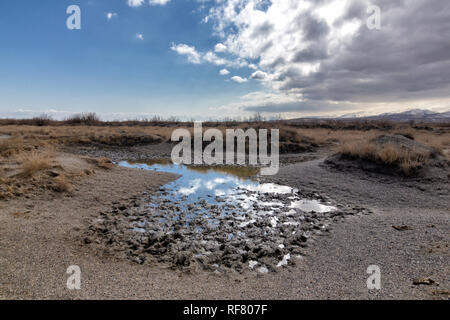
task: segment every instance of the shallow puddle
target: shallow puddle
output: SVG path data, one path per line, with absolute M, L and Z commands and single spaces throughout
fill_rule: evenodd
M 298 195 L 298 190 L 285 186 L 269 183 L 258 183 L 258 168 L 236 167 L 220 167 L 206 166 L 198 167 L 172 164 L 169 160 L 155 160 L 147 163 L 131 163 L 126 161 L 118 163 L 121 166 L 146 170 L 150 170 L 177 174 L 182 175 L 179 179 L 164 186 L 158 196 L 177 205 L 180 210 L 187 212 L 205 212 L 220 205 L 222 211 L 220 215 L 246 213 L 263 211 L 265 215 L 284 213 L 289 214 L 290 210 L 297 209 L 306 212 L 312 212 L 323 213 L 333 211 L 334 207 L 315 200 L 302 199 Z

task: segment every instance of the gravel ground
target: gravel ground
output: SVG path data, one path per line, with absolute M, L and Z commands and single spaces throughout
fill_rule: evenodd
M 329 170 L 324 165 L 321 159 L 283 166 L 279 174 L 270 180 L 308 191 L 323 193 L 334 200 L 370 208 L 373 214 L 350 216 L 332 225 L 330 231 L 309 242 L 304 258 L 282 271 L 263 275 L 255 273 L 231 273 L 218 275 L 210 272 L 182 272 L 156 266 L 141 265 L 119 257 L 103 253 L 83 244 L 82 237 L 91 220 L 122 201 L 128 201 L 146 191 L 151 192 L 176 177 L 172 175 L 118 168 L 108 171 L 101 171 L 81 182 L 71 196 L 54 197 L 49 195 L 0 203 L 0 298 L 7 299 L 264 299 L 449 299 L 449 198 L 448 185 L 436 183 L 420 186 L 413 182 L 376 178 L 362 174 Z M 80 266 L 82 273 L 82 290 L 71 291 L 66 288 L 67 268 L 70 264 Z M 367 267 L 373 264 L 381 267 L 382 289 L 377 292 L 366 288 Z M 430 278 L 436 282 L 431 285 L 413 285 L 415 278 Z M 408 227 L 402 232 L 392 227 Z

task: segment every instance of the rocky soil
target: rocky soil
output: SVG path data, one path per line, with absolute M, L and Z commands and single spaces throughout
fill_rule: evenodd
M 216 197 L 212 204 L 204 199 L 188 204 L 186 196 L 177 201 L 171 201 L 169 196 L 172 191 L 161 188 L 156 195 L 144 194 L 128 203 L 116 204 L 110 211 L 104 212 L 92 222 L 84 241 L 88 246 L 92 243 L 103 246 L 108 253 L 116 253 L 140 264 L 162 264 L 168 267 L 193 272 L 197 270 L 217 273 L 255 271 L 260 273 L 275 272 L 280 268 L 295 264 L 304 254 L 310 238 L 329 231 L 328 226 L 340 220 L 344 216 L 369 212 L 362 208 L 339 205 L 323 212 L 305 211 L 299 208 L 290 208 L 290 204 L 301 199 L 314 197 L 316 201 L 326 202 L 325 198 L 315 194 L 303 194 L 297 190 L 285 194 L 261 193 L 241 189 L 236 193 L 246 199 L 253 198 L 250 208 L 242 203 L 231 203 L 222 197 Z

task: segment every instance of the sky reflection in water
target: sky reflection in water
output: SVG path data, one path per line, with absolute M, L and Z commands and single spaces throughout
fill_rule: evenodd
M 254 206 L 261 207 L 266 207 L 265 214 L 272 214 L 297 209 L 307 212 L 332 212 L 333 207 L 323 204 L 316 200 L 299 199 L 296 190 L 290 187 L 267 183 L 258 183 L 256 175 L 259 169 L 242 167 L 195 167 L 173 164 L 169 161 L 157 160 L 145 163 L 133 163 L 125 161 L 119 163 L 120 166 L 162 172 L 172 173 L 182 175 L 179 179 L 164 186 L 166 193 L 163 197 L 172 202 L 181 204 L 181 209 L 187 209 L 184 207 L 202 201 L 210 205 L 222 205 L 223 210 L 222 214 L 236 212 L 235 205 L 245 211 L 253 211 Z M 289 198 L 290 205 L 272 199 L 268 201 L 264 198 L 272 198 L 277 195 L 287 195 L 292 194 Z M 223 206 L 224 202 L 231 206 Z M 264 196 L 269 193 L 272 197 Z

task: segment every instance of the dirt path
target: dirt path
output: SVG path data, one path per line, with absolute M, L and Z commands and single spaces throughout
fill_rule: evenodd
M 321 160 L 283 166 L 278 176 L 273 179 L 283 183 L 324 193 L 338 201 L 343 200 L 373 208 L 374 214 L 350 217 L 332 227 L 332 231 L 308 244 L 309 252 L 297 265 L 275 274 L 264 275 L 246 274 L 215 275 L 210 273 L 187 274 L 169 270 L 143 266 L 128 261 L 98 255 L 80 241 L 87 220 L 97 216 L 100 211 L 110 209 L 114 201 L 118 203 L 152 190 L 174 178 L 171 175 L 118 168 L 108 171 L 101 171 L 80 183 L 71 197 L 52 198 L 48 196 L 31 199 L 9 201 L 0 203 L 0 298 L 33 299 L 228 299 L 361 299 L 448 298 L 449 281 L 449 225 L 448 194 L 429 186 L 430 191 L 422 191 L 413 186 L 366 179 L 361 176 L 329 171 L 320 166 Z M 382 277 L 382 291 L 368 292 L 366 285 L 366 268 L 372 264 L 380 265 Z M 82 272 L 82 288 L 78 291 L 71 291 L 66 288 L 67 275 L 66 270 L 69 265 L 79 265 Z M 417 286 L 412 284 L 413 278 L 430 277 L 438 283 L 430 286 Z M 397 231 L 391 226 L 407 225 L 411 230 Z

